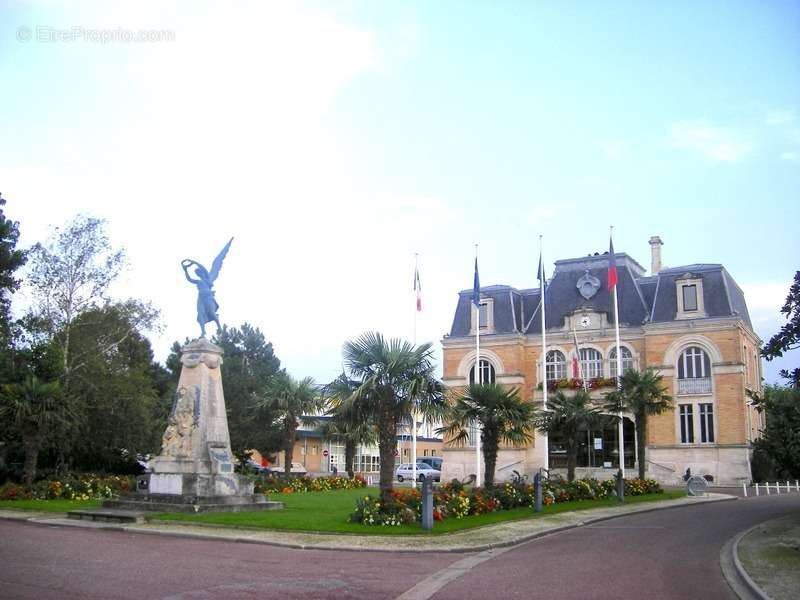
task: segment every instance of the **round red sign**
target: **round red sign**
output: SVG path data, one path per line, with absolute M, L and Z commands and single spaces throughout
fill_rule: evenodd
M 328 450 L 324 450 L 323 452 L 323 456 L 326 457 L 327 457 L 329 453 L 328 454 Z

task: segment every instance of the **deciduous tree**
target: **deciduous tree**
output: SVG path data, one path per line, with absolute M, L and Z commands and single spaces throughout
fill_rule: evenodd
M 782 356 L 786 352 L 800 348 L 800 270 L 795 275 L 784 305 L 781 309 L 781 313 L 785 315 L 788 321 L 767 343 L 762 350 L 762 355 L 769 361 Z M 787 379 L 793 387 L 800 388 L 800 367 L 793 369 L 784 369 L 780 371 L 781 376 Z

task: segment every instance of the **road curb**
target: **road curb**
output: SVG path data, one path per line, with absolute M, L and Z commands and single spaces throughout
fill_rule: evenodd
M 749 575 L 743 566 L 739 558 L 738 547 L 743 538 L 768 521 L 755 525 L 734 536 L 724 545 L 720 555 L 720 562 L 725 579 L 741 600 L 772 600 Z
M 259 539 L 254 537 L 217 535 L 188 531 L 171 531 L 155 529 L 145 529 L 134 526 L 104 525 L 96 524 L 91 528 L 77 520 L 73 522 L 54 516 L 50 520 L 39 515 L 27 518 L 18 516 L 1 518 L 26 522 L 37 525 L 82 527 L 101 530 L 198 540 L 253 544 L 303 550 L 341 551 L 352 552 L 419 553 L 434 553 L 453 554 L 476 553 L 524 544 L 537 539 L 572 529 L 631 515 L 727 501 L 739 500 L 733 495 L 713 498 L 697 499 L 695 504 L 685 502 L 658 506 L 649 506 L 638 510 L 594 517 L 589 516 L 576 522 L 552 527 L 511 539 L 484 544 L 468 546 L 457 546 L 439 549 L 423 548 L 398 548 L 328 545 L 323 542 L 318 544 Z

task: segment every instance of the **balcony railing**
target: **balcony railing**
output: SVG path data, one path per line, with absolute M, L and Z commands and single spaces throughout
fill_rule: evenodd
M 708 394 L 712 392 L 712 384 L 710 376 L 705 378 L 698 378 L 678 379 L 678 395 L 687 395 Z

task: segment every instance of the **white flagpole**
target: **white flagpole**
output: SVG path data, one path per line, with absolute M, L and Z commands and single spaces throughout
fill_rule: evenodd
M 614 294 L 615 327 L 616 345 L 617 377 L 617 388 L 620 389 L 621 385 L 622 367 L 622 363 L 620 342 L 619 321 L 618 299 L 617 290 L 619 285 L 618 280 L 614 287 Z M 618 424 L 619 454 L 619 463 L 623 478 L 625 477 L 624 454 L 624 436 L 623 417 L 621 413 Z M 616 260 L 614 255 L 611 259 L 616 268 Z M 613 235 L 613 225 L 610 228 L 610 236 Z
M 411 414 L 412 420 L 412 488 L 416 490 L 417 482 L 417 441 L 416 410 L 412 404 Z M 416 289 L 418 285 L 418 254 L 415 252 L 414 283 L 415 292 L 414 313 L 413 346 L 416 347 L 417 341 L 417 324 L 418 308 L 416 296 L 421 292 Z
M 539 275 L 541 290 L 540 299 L 541 297 L 541 318 L 542 340 L 542 378 L 543 400 L 543 411 L 547 410 L 548 389 L 547 385 L 546 362 L 547 349 L 546 340 L 545 297 L 545 285 L 544 264 L 542 248 L 542 235 L 539 236 L 540 246 L 540 271 Z M 549 470 L 549 437 L 546 432 L 543 437 L 544 462 L 543 466 L 547 474 Z
M 476 375 L 475 380 L 478 384 L 482 384 L 482 374 L 480 366 L 480 316 L 479 305 L 475 305 L 476 315 L 476 356 L 475 371 Z M 479 421 L 476 421 L 475 426 L 476 438 L 475 442 L 476 454 L 476 473 L 475 488 L 480 487 L 481 481 L 481 430 Z M 475 249 L 476 271 L 477 269 L 477 262 L 478 244 L 475 244 Z

